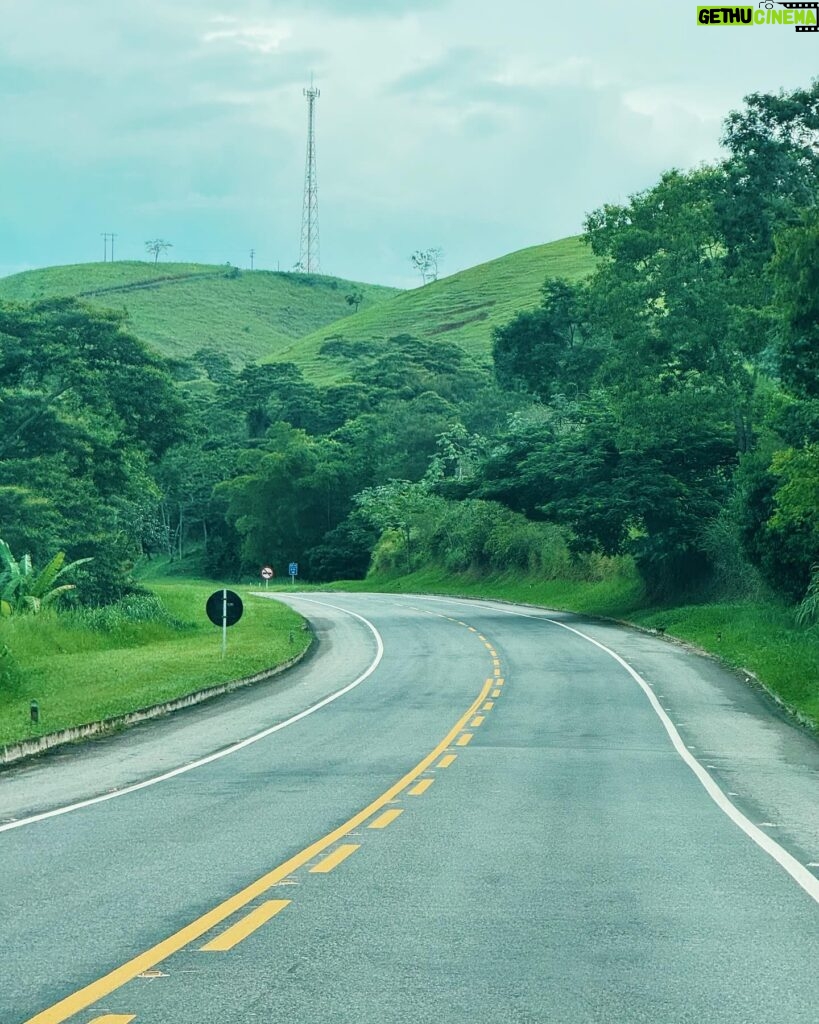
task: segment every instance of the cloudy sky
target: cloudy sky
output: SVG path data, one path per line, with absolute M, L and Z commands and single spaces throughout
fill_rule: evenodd
M 298 260 L 307 109 L 302 90 L 313 70 L 320 93 L 317 115 L 322 270 L 352 279 L 411 286 L 415 281 L 407 258 L 416 247 L 442 246 L 446 273 L 531 245 L 579 232 L 585 212 L 649 186 L 666 167 L 690 167 L 719 155 L 720 120 L 750 92 L 806 86 L 819 69 L 819 34 L 797 34 L 792 27 L 704 28 L 696 26 L 695 0 L 572 1 L 563 5 L 542 0 L 180 0 L 0 0 L 0 139 L 0 276 L 30 267 L 102 259 L 102 231 L 117 232 L 116 258 L 142 259 L 146 238 L 171 240 L 173 259 L 246 265 L 254 247 L 257 267 L 289 269 Z

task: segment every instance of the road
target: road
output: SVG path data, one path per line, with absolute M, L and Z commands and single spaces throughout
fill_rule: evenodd
M 819 743 L 772 711 L 768 699 L 709 660 L 645 633 L 526 607 L 408 596 L 289 594 L 282 598 L 310 618 L 319 640 L 314 654 L 286 677 L 0 775 L 0 1021 L 4 1024 L 297 1024 L 466 1024 L 817 1024 L 819 979 Z

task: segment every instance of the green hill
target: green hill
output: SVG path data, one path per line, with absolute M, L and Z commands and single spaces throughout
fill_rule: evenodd
M 363 306 L 358 313 L 321 327 L 292 345 L 267 357 L 267 361 L 291 361 L 299 364 L 310 379 L 319 382 L 342 378 L 350 374 L 355 364 L 355 344 L 384 341 L 401 333 L 428 339 L 440 338 L 458 345 L 482 363 L 489 359 L 493 327 L 509 322 L 519 311 L 535 308 L 540 300 L 540 290 L 546 278 L 552 275 L 574 281 L 590 274 L 595 260 L 579 236 L 521 250 L 410 291 L 401 292 L 384 302 L 369 307 Z M 320 351 L 328 341 L 334 341 L 333 354 Z
M 356 283 L 328 276 L 239 270 L 231 267 L 196 264 L 124 262 L 92 263 L 32 270 L 0 279 L 0 300 L 30 301 L 57 296 L 80 296 L 94 305 L 127 311 L 134 333 L 169 357 L 184 358 L 203 346 L 215 347 L 239 363 L 277 355 L 297 339 L 328 324 L 341 322 L 352 310 L 345 297 L 354 290 L 363 292 L 362 312 L 397 293 L 397 289 Z

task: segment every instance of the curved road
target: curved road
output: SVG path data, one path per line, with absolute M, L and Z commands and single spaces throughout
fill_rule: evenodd
M 777 716 L 765 698 L 710 661 L 646 634 L 526 607 L 410 596 L 294 594 L 283 597 L 311 620 L 320 642 L 308 661 L 278 680 L 0 775 L 0 1021 L 4 1024 L 301 1024 L 467 1024 L 816 1024 L 819 987 L 819 744 Z

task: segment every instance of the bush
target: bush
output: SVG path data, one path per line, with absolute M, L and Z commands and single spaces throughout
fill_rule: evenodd
M 149 623 L 156 623 L 181 632 L 191 627 L 191 624 L 183 622 L 170 615 L 157 597 L 149 592 L 145 591 L 131 594 L 114 604 L 95 608 L 79 609 L 72 613 L 74 621 L 84 628 L 106 633 L 116 632 L 129 625 Z
M 10 648 L 4 643 L 0 642 L 0 693 L 9 691 L 20 682 L 22 674 L 13 656 Z

